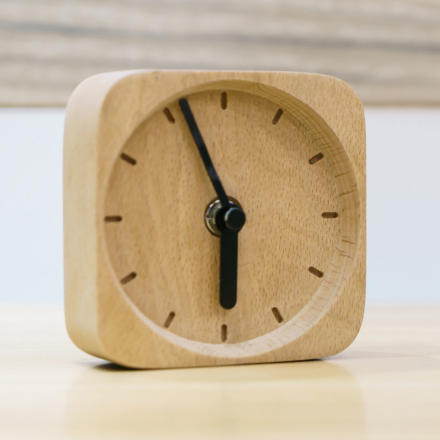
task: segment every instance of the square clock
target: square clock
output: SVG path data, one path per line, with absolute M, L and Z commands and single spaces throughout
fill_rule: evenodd
M 363 106 L 352 88 L 339 79 L 317 74 L 278 72 L 206 71 L 144 71 L 111 72 L 91 77 L 78 86 L 68 103 L 65 123 L 64 158 L 65 309 L 68 333 L 75 344 L 87 353 L 131 368 L 161 368 L 275 362 L 321 358 L 339 353 L 351 344 L 360 329 L 364 311 L 366 258 L 366 145 Z

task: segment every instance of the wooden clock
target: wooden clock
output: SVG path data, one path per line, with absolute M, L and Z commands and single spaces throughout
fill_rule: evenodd
M 67 106 L 64 146 L 65 294 L 66 325 L 74 343 L 89 354 L 132 368 L 159 368 L 286 361 L 326 357 L 344 350 L 355 338 L 361 325 L 364 310 L 366 250 L 365 233 L 365 129 L 363 107 L 355 92 L 343 81 L 323 75 L 279 72 L 148 71 L 104 73 L 87 79 L 75 90 Z

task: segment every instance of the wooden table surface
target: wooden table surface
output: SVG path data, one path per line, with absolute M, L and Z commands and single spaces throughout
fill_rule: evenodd
M 339 355 L 323 360 L 277 364 L 170 370 L 129 371 L 84 354 L 71 343 L 65 331 L 62 308 L 58 306 L 4 306 L 0 307 L 0 438 L 5 439 L 205 439 L 400 439 L 440 439 L 440 306 L 367 306 L 364 324 L 358 337 L 351 347 Z

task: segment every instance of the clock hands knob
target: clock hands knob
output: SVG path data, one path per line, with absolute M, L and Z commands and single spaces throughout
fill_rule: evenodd
M 216 223 L 220 233 L 220 303 L 223 308 L 230 309 L 235 306 L 237 299 L 237 278 L 238 256 L 238 233 L 244 225 L 246 218 L 244 211 L 238 205 L 231 203 L 225 191 L 218 175 L 215 169 L 204 141 L 193 115 L 188 102 L 184 97 L 179 102 L 180 107 L 198 150 L 212 184 L 216 192 L 221 205 L 216 217 Z
M 216 222 L 221 232 L 222 231 L 226 231 L 238 233 L 244 225 L 246 218 L 244 211 L 238 206 L 230 203 L 230 207 L 220 209 L 216 217 Z

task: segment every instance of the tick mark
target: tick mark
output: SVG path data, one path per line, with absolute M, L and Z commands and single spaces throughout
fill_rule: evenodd
M 227 94 L 226 92 L 222 92 L 221 95 L 221 107 L 224 111 L 227 107 Z
M 134 165 L 138 162 L 135 159 L 128 155 L 124 153 L 123 152 L 120 156 L 122 160 L 123 160 L 132 165 Z
M 175 120 L 171 112 L 167 106 L 163 111 L 169 122 L 173 124 L 175 123 Z
M 323 153 L 318 153 L 318 154 L 314 156 L 310 159 L 309 158 L 309 163 L 312 165 L 324 158 L 324 157 Z
M 312 266 L 308 268 L 309 272 L 319 278 L 322 278 L 324 275 L 324 273 Z
M 227 327 L 224 323 L 221 327 L 221 338 L 222 342 L 226 342 L 227 338 Z
M 121 284 L 125 285 L 126 284 L 131 281 L 135 278 L 136 278 L 137 274 L 135 272 L 131 272 L 131 273 L 127 275 L 120 280 Z
M 120 216 L 106 216 L 105 218 L 105 222 L 120 222 L 122 221 L 122 217 Z
M 274 117 L 272 121 L 272 124 L 275 125 L 277 124 L 283 114 L 283 110 L 280 108 L 279 108 Z
M 272 308 L 272 312 L 274 316 L 278 323 L 282 323 L 284 320 L 279 311 L 278 308 L 274 307 Z
M 323 218 L 337 218 L 339 216 L 337 212 L 323 212 L 322 215 Z
M 164 327 L 167 328 L 170 326 L 175 316 L 175 312 L 170 312 L 164 324 Z

